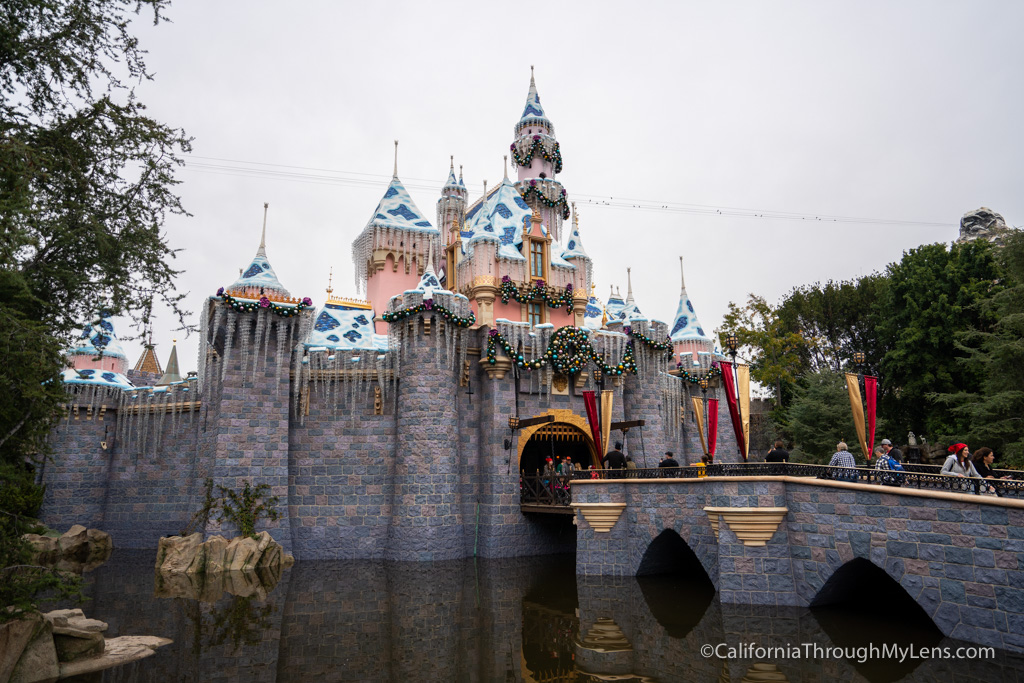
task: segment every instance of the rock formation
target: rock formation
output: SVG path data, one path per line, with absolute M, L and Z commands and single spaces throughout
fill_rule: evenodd
M 227 571 L 244 572 L 271 567 L 290 566 L 294 561 L 293 557 L 284 553 L 282 546 L 273 540 L 267 531 L 262 531 L 255 538 L 239 537 L 228 540 L 216 534 L 204 542 L 199 532 L 186 536 L 162 537 L 159 542 L 156 567 L 161 572 L 171 574 L 207 574 Z
M 976 210 L 964 214 L 960 222 L 960 233 L 956 243 L 963 243 L 974 240 L 984 240 L 1001 247 L 1006 235 L 1011 230 L 1001 215 L 986 207 L 982 207 Z
M 150 656 L 157 648 L 173 642 L 169 639 L 152 636 L 128 636 L 106 639 L 103 634 L 109 626 L 104 622 L 87 618 L 80 609 L 64 609 L 42 614 L 34 613 L 1 625 L 0 632 L 0 681 L 14 683 L 42 683 L 96 672 Z
M 109 557 L 113 548 L 110 535 L 97 529 L 87 529 L 81 525 L 75 525 L 59 537 L 46 536 L 35 534 L 26 534 L 22 537 L 32 546 L 32 563 L 78 573 L 91 570 L 104 563 Z

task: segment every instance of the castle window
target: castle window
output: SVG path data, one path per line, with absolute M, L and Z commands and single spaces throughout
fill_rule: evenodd
M 528 321 L 532 327 L 543 323 L 543 311 L 542 304 L 536 303 L 530 303 L 528 306 Z
M 544 243 L 537 241 L 530 241 L 530 248 L 531 278 L 544 278 Z

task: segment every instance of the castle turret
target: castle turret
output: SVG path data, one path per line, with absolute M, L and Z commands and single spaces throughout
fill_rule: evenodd
M 546 115 L 540 101 L 531 66 L 531 80 L 525 107 L 521 117 L 514 127 L 515 141 L 509 146 L 513 161 L 518 168 L 518 179 L 515 185 L 530 207 L 540 211 L 543 222 L 556 241 L 561 241 L 561 222 L 570 216 L 566 192 L 555 176 L 562 171 L 562 158 L 553 125 Z
M 562 259 L 574 266 L 573 279 L 573 292 L 574 300 L 575 326 L 580 327 L 584 326 L 585 313 L 589 303 L 588 293 L 591 289 L 592 279 L 592 261 L 584 248 L 579 229 L 579 216 L 574 203 L 572 228 L 567 242 L 561 254 Z
M 467 191 L 462 179 L 461 167 L 459 177 L 455 178 L 453 158 L 452 158 L 449 175 L 437 204 L 437 227 L 445 241 L 444 274 L 445 286 L 455 290 L 462 284 L 457 281 L 457 266 L 462 257 L 461 242 L 461 231 L 466 219 Z
M 683 271 L 683 257 L 680 255 L 681 283 L 681 289 L 678 307 L 669 334 L 677 360 L 685 370 L 701 369 L 708 370 L 713 359 L 714 343 L 705 333 L 695 313 L 693 305 L 686 291 L 685 278 Z
M 383 306 L 392 297 L 414 287 L 418 282 L 424 270 L 428 247 L 440 248 L 440 232 L 426 218 L 413 201 L 397 174 L 397 140 L 393 178 L 372 216 L 353 244 L 352 251 L 357 287 L 366 292 L 368 301 L 377 306 Z
M 177 355 L 176 340 L 173 340 L 173 344 L 169 359 L 165 371 L 155 386 L 165 386 L 174 383 L 184 381 L 180 373 L 178 359 Z

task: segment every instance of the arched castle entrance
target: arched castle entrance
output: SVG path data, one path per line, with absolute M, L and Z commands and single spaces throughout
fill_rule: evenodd
M 584 418 L 567 409 L 552 409 L 538 416 L 550 415 L 554 417 L 553 422 L 527 427 L 520 432 L 518 442 L 518 459 L 520 471 L 532 474 L 543 469 L 544 462 L 547 457 L 552 457 L 556 460 L 561 457 L 568 457 L 585 468 L 590 465 L 600 466 L 600 461 L 589 425 Z

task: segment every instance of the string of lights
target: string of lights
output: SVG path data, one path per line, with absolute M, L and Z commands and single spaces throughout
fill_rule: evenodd
M 577 193 L 572 196 L 578 205 L 602 208 L 649 211 L 697 215 L 826 223 L 918 227 L 951 227 L 952 223 L 870 217 L 848 216 L 700 204 Z M 360 187 L 379 187 L 391 179 L 389 175 L 240 160 L 186 154 L 185 169 L 196 172 L 218 175 L 260 178 L 312 184 L 338 185 Z M 444 184 L 444 179 L 403 177 L 403 184 L 409 189 L 436 191 Z M 477 195 L 484 190 L 481 183 Z

